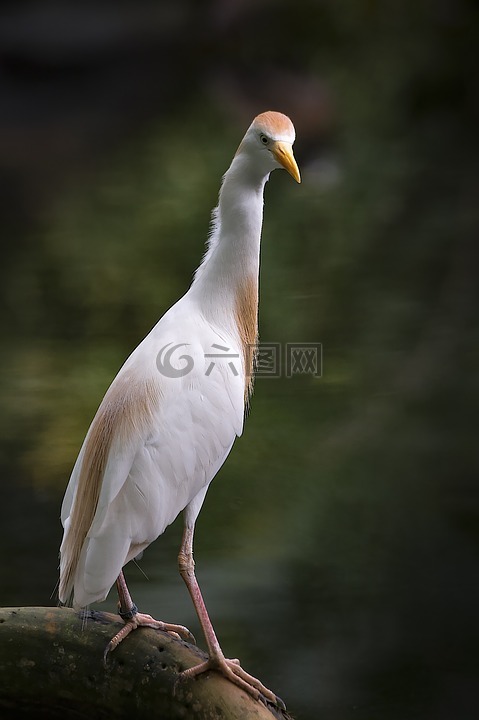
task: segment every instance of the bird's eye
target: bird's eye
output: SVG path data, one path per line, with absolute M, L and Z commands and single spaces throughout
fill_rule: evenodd
M 261 134 L 260 137 L 261 142 L 265 145 L 267 145 L 269 141 L 267 136 L 263 134 Z

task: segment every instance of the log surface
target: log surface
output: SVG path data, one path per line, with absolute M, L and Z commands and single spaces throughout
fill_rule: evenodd
M 163 632 L 144 628 L 135 631 L 103 662 L 104 650 L 110 639 L 124 625 L 119 616 L 101 612 L 90 612 L 87 620 L 71 608 L 24 607 L 0 609 L 0 717 L 4 720 L 15 718 L 73 720 L 121 720 L 151 720 L 158 717 L 164 720 L 273 720 L 292 720 L 287 713 L 255 700 L 216 672 L 209 672 L 192 680 L 178 681 L 178 673 L 203 661 L 207 656 L 198 648 Z

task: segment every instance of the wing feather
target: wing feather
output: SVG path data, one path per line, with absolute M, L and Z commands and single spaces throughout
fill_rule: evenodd
M 60 577 L 59 596 L 62 603 L 67 601 L 73 589 L 73 584 L 84 542 L 94 522 L 101 524 L 104 515 L 126 480 L 136 451 L 148 430 L 159 402 L 159 386 L 150 380 L 131 382 L 130 373 L 119 374 L 108 390 L 93 420 L 77 460 L 62 507 L 62 520 L 66 528 L 60 551 Z M 114 473 L 107 472 L 113 458 L 115 466 Z M 103 482 L 106 473 L 111 479 L 110 483 Z
M 176 309 L 167 313 L 129 358 L 105 395 L 86 437 L 73 471 L 62 508 L 62 520 L 65 529 L 60 554 L 60 600 L 65 603 L 74 594 L 73 604 L 80 607 L 105 598 L 124 564 L 151 543 L 195 497 L 203 497 L 209 484 L 227 457 L 236 436 L 241 434 L 244 416 L 244 372 L 232 372 L 229 353 L 225 358 L 217 358 L 212 373 L 206 373 L 211 361 L 206 358 L 215 344 L 226 345 L 241 358 L 242 349 L 233 335 L 220 334 L 208 323 L 193 315 L 190 308 L 177 304 Z M 194 361 L 194 368 L 186 377 L 166 377 L 160 373 L 156 360 L 161 349 L 172 344 L 184 343 L 186 338 L 188 351 Z

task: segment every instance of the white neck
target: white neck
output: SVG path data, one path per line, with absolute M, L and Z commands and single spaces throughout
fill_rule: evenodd
M 258 172 L 246 154 L 240 153 L 235 156 L 229 169 L 224 175 L 217 208 L 213 211 L 212 228 L 207 251 L 196 273 L 189 294 L 196 297 L 205 310 L 215 307 L 229 306 L 229 301 L 234 299 L 238 288 L 246 281 L 258 281 L 260 247 L 263 213 L 263 196 L 264 186 L 268 176 Z

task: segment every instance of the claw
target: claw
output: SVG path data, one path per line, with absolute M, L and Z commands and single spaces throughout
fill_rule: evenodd
M 285 712 L 288 711 L 284 702 L 279 696 L 275 695 L 276 703 L 275 703 L 279 709 Z
M 199 664 L 180 673 L 177 682 L 194 678 L 203 673 L 212 670 L 219 672 L 225 677 L 241 688 L 256 700 L 260 700 L 265 704 L 270 703 L 282 710 L 287 710 L 284 702 L 277 695 L 267 688 L 256 678 L 247 673 L 241 666 L 238 659 L 227 659 L 221 656 L 216 657 L 211 657 L 204 662 Z
M 185 626 L 167 623 L 156 620 L 149 615 L 143 614 L 136 612 L 133 616 L 125 621 L 125 624 L 115 636 L 110 641 L 104 650 L 103 660 L 105 667 L 108 654 L 114 650 L 132 631 L 140 627 L 147 627 L 166 632 L 176 639 L 182 639 L 190 643 L 197 644 L 193 635 Z

